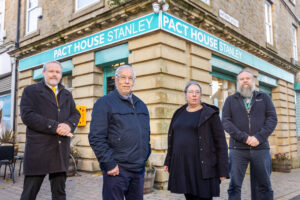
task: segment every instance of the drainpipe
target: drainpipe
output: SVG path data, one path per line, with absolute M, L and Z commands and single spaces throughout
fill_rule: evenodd
M 14 103 L 13 116 L 13 125 L 12 127 L 14 132 L 16 129 L 16 119 L 17 95 L 17 91 L 18 67 L 18 60 L 15 58 L 13 58 L 11 62 L 12 62 L 13 70 L 13 76 L 14 84 L 12 85 L 13 105 Z M 17 9 L 17 17 L 16 34 L 16 38 L 15 49 L 17 49 L 19 48 L 20 30 L 20 14 L 21 0 L 18 0 Z

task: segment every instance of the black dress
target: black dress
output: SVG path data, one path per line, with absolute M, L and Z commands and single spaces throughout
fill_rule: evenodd
M 177 193 L 190 194 L 202 198 L 210 198 L 214 196 L 219 196 L 220 190 L 220 182 L 219 178 L 203 179 L 201 171 L 200 155 L 200 151 L 201 147 L 199 146 L 198 137 L 198 130 L 197 126 L 200 118 L 202 109 L 198 111 L 194 112 L 183 111 L 174 122 L 173 129 L 173 146 L 169 172 L 170 172 L 169 183 L 168 189 L 173 193 Z

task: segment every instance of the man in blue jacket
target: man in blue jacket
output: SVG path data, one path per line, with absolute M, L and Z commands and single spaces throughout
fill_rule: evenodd
M 270 176 L 272 168 L 270 150 L 268 139 L 269 135 L 273 132 L 277 124 L 277 117 L 275 109 L 271 99 L 268 95 L 262 92 L 255 91 L 255 82 L 253 74 L 247 70 L 243 70 L 238 74 L 237 79 L 238 92 L 232 95 L 227 98 L 223 107 L 222 120 L 224 128 L 230 135 L 230 142 L 229 146 L 230 150 L 229 157 L 231 181 L 228 190 L 229 200 L 241 200 L 241 190 L 242 184 L 249 161 L 250 163 L 251 193 L 251 199 L 256 200 L 273 200 L 273 191 L 271 185 Z
M 147 107 L 139 98 L 132 94 L 132 90 L 136 76 L 133 69 L 130 65 L 123 65 L 116 70 L 115 77 L 115 82 L 116 88 L 113 92 L 98 99 L 93 108 L 89 139 L 90 144 L 100 164 L 100 168 L 102 169 L 104 182 L 102 195 L 104 200 L 123 200 L 124 196 L 128 200 L 139 200 L 143 199 L 144 174 L 145 170 L 145 164 L 150 154 L 150 134 L 149 115 Z

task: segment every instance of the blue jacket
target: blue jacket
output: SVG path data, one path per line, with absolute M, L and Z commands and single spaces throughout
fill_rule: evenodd
M 130 171 L 137 172 L 144 170 L 145 164 L 150 154 L 151 149 L 150 144 L 150 133 L 149 114 L 146 105 L 138 98 L 134 95 L 132 95 L 133 100 L 133 104 L 119 94 L 117 90 L 113 91 L 113 92 L 98 99 L 93 108 L 92 117 L 90 128 L 89 139 L 90 144 L 100 164 L 101 170 L 108 171 L 114 168 L 118 165 Z
M 244 104 L 243 99 L 239 92 L 232 95 L 227 98 L 223 107 L 222 117 L 222 121 L 225 131 L 229 133 L 230 139 L 229 148 L 238 149 L 269 149 L 268 137 L 274 130 L 277 124 L 277 118 L 276 111 L 272 102 L 271 98 L 266 94 L 262 92 L 254 91 L 251 103 L 250 115 L 249 118 Z M 252 147 L 246 144 L 248 136 L 255 136 L 258 140 L 260 144 L 256 147 Z

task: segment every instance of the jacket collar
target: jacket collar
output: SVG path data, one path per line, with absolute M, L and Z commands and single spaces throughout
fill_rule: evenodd
M 45 87 L 46 87 L 50 89 L 48 85 L 46 84 L 44 79 L 42 79 L 39 83 Z M 58 94 L 60 90 L 61 91 L 63 88 L 64 90 L 64 87 L 61 83 L 61 81 L 58 85 Z
M 117 89 L 115 89 L 112 93 L 123 101 L 126 101 L 130 103 L 131 105 L 131 103 L 128 98 L 126 98 L 122 95 L 119 93 Z M 138 101 L 139 101 L 138 97 L 137 97 L 132 93 L 131 92 L 131 97 L 133 101 L 133 105 L 134 104 Z
M 203 105 L 201 116 L 198 123 L 198 127 L 199 127 L 205 122 L 213 116 L 211 115 L 218 114 L 219 114 L 219 110 L 216 106 L 208 104 L 202 102 L 202 107 Z M 178 109 L 174 115 L 174 118 L 176 115 L 176 117 L 186 109 L 188 105 L 186 104 L 184 105 Z

